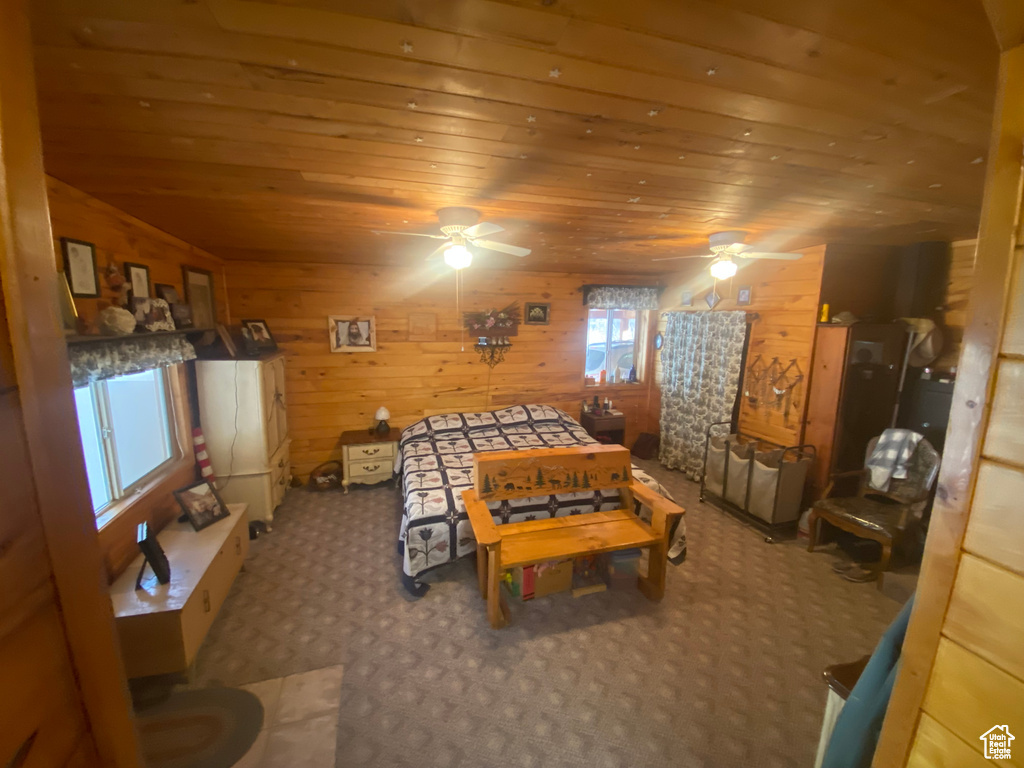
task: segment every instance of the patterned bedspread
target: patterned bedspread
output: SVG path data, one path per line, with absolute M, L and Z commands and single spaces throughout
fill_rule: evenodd
M 404 509 L 398 546 L 404 558 L 403 568 L 407 587 L 417 593 L 416 576 L 475 551 L 475 541 L 461 496 L 462 491 L 473 486 L 473 453 L 483 451 L 522 450 L 596 443 L 579 423 L 563 411 L 544 405 L 525 405 L 489 412 L 432 416 L 415 423 L 404 430 L 400 439 L 396 467 L 402 478 Z M 496 524 L 613 509 L 620 504 L 617 491 L 575 491 L 569 487 L 565 492 L 539 497 L 498 502 L 492 505 Z M 685 528 L 681 523 L 673 537 L 671 551 L 677 563 L 685 554 Z M 634 467 L 632 472 L 636 478 L 662 493 L 667 493 L 654 479 Z

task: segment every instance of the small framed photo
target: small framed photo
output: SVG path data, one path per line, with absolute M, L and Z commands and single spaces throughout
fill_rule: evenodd
M 526 302 L 524 313 L 524 325 L 548 325 L 550 322 L 550 303 L 534 303 Z
M 216 490 L 209 481 L 204 480 L 173 491 L 174 495 L 194 529 L 198 531 L 216 522 L 229 516 L 229 511 Z
M 100 294 L 99 279 L 96 264 L 95 244 L 68 238 L 60 238 L 65 271 L 73 298 L 98 298 Z
M 717 304 L 721 301 L 721 297 L 716 290 L 713 290 L 705 296 L 705 301 L 710 309 L 714 309 Z
M 328 316 L 328 322 L 330 352 L 376 352 L 376 325 L 374 317 L 340 316 Z
M 187 302 L 192 308 L 192 314 L 195 327 L 203 329 L 208 329 L 216 327 L 216 308 L 213 276 L 210 271 L 188 266 L 183 266 L 184 293 Z
M 138 326 L 150 332 L 159 331 L 172 331 L 176 329 L 168 303 L 162 299 L 133 297 L 131 301 L 132 310 Z
M 276 351 L 277 345 L 265 321 L 260 319 L 242 319 L 241 324 L 241 331 L 246 355 L 258 355 L 263 353 Z
M 738 288 L 736 305 L 742 306 L 751 305 L 751 286 L 742 286 Z
M 683 291 L 681 297 L 681 306 L 688 307 L 693 306 L 693 295 L 692 291 Z
M 156 297 L 164 300 L 170 305 L 181 304 L 181 299 L 175 286 L 168 284 L 162 284 L 158 283 L 154 285 L 154 290 Z
M 166 584 L 170 582 L 171 572 L 169 561 L 157 538 L 146 521 L 137 525 L 137 544 L 144 557 L 143 566 L 138 575 L 136 583 L 136 590 L 142 589 L 142 580 L 146 565 L 150 565 L 159 584 Z
M 145 265 L 134 263 L 124 262 L 125 277 L 130 289 L 132 298 L 151 298 L 150 287 L 149 268 Z
M 174 303 L 170 305 L 172 319 L 177 330 L 188 329 L 193 327 L 193 322 L 191 306 L 187 304 L 178 303 Z

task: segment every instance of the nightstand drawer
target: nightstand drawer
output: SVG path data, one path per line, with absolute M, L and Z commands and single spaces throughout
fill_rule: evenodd
M 345 464 L 345 476 L 351 478 L 385 474 L 390 477 L 392 473 L 392 461 L 390 457 L 385 457 L 382 459 L 353 460 Z
M 350 445 L 345 447 L 347 454 L 346 459 L 350 461 L 361 461 L 367 459 L 378 459 L 394 457 L 395 444 L 391 442 L 383 442 L 363 445 Z

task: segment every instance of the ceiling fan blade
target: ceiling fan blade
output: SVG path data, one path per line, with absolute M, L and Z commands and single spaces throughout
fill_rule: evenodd
M 381 235 L 391 235 L 412 236 L 425 237 L 435 239 L 447 239 L 447 236 L 443 235 L 438 235 L 418 233 L 386 230 L 371 230 L 374 234 Z
M 450 242 L 446 242 L 440 246 L 431 253 L 426 257 L 426 261 L 432 261 L 436 260 L 454 244 Z
M 493 234 L 504 231 L 503 227 L 489 222 L 481 222 L 466 229 L 461 233 L 464 237 L 473 238 L 486 237 Z
M 697 258 L 713 258 L 717 255 L 712 253 L 705 254 L 695 254 L 656 258 L 650 261 L 663 261 L 684 259 Z
M 737 255 L 741 258 L 748 259 L 760 259 L 783 260 L 798 260 L 802 258 L 802 254 L 796 253 L 783 253 L 765 252 L 749 251 Z
M 482 248 L 500 252 L 520 257 L 525 257 L 531 253 L 531 249 L 494 241 L 484 240 L 473 240 L 473 245 Z

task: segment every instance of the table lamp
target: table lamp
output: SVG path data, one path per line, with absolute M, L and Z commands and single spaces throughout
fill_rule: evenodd
M 390 427 L 387 420 L 390 419 L 390 413 L 386 407 L 382 406 L 377 409 L 374 417 L 378 422 L 375 429 L 370 431 L 374 431 L 379 435 L 385 435 L 389 433 Z

